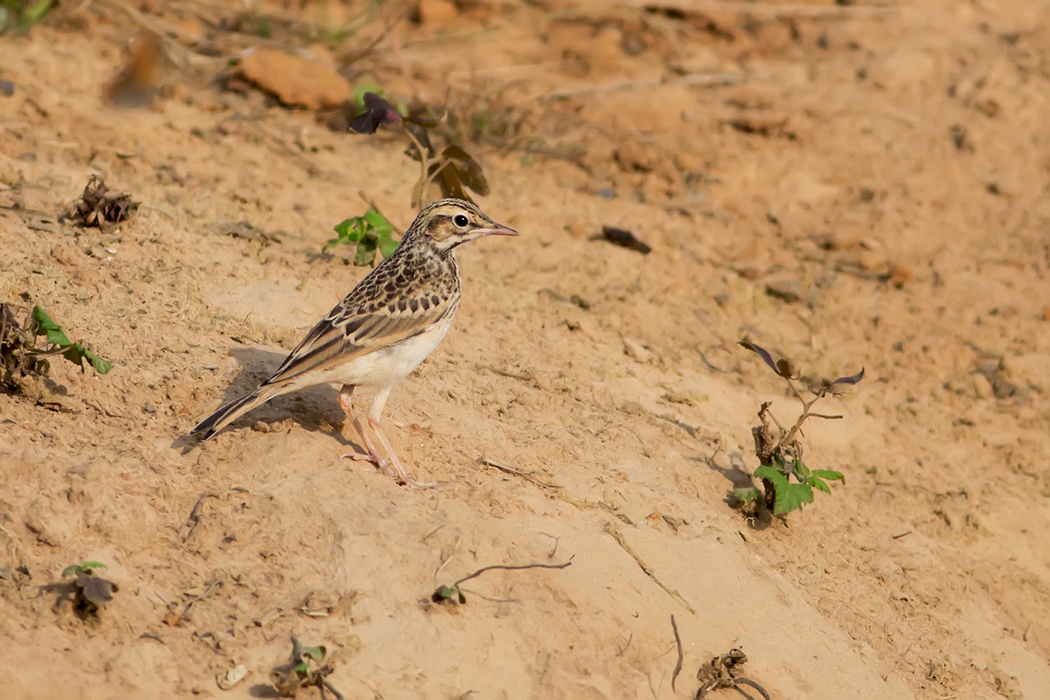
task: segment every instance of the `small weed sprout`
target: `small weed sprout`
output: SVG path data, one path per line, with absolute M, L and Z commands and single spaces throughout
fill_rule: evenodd
M 304 646 L 293 633 L 291 638 L 293 646 L 290 661 L 274 668 L 271 673 L 271 682 L 280 697 L 296 697 L 298 690 L 307 687 L 318 687 L 323 698 L 326 690 L 334 695 L 337 700 L 343 700 L 344 696 L 326 679 L 335 670 L 333 660 L 324 661 L 329 656 L 325 645 L 311 646 Z
M 348 218 L 334 227 L 338 237 L 329 241 L 322 249 L 322 253 L 341 244 L 357 244 L 353 263 L 357 266 L 374 265 L 376 250 L 380 252 L 384 259 L 391 256 L 400 243 L 392 237 L 393 226 L 378 210 L 370 209 L 362 216 Z
M 774 359 L 768 351 L 748 341 L 739 341 L 741 346 L 758 354 L 766 365 L 785 381 L 802 405 L 802 412 L 792 427 L 785 431 L 770 411 L 771 402 L 764 402 L 757 414 L 762 424 L 752 429 L 756 455 L 761 463 L 753 475 L 761 480 L 763 490 L 754 487 L 733 489 L 734 498 L 755 513 L 768 509 L 776 515 L 784 515 L 814 501 L 814 488 L 831 494 L 828 481 L 845 481 L 842 472 L 830 470 L 811 470 L 803 461 L 803 447 L 798 438 L 802 433 L 802 425 L 810 418 L 839 419 L 843 416 L 812 413 L 812 408 L 822 398 L 829 394 L 842 396 L 863 378 L 864 372 L 830 381 L 808 382 L 806 388 L 813 396 L 807 401 L 794 383 L 801 378 L 801 373 L 793 361 L 788 358 Z
M 65 568 L 62 573 L 63 578 L 75 577 L 72 583 L 73 603 L 74 609 L 80 616 L 96 615 L 113 597 L 113 593 L 118 591 L 119 587 L 114 583 L 100 576 L 96 570 L 107 568 L 105 564 L 94 561 L 85 561 Z
M 0 303 L 0 387 L 16 392 L 23 389 L 23 380 L 30 376 L 48 376 L 50 369 L 49 356 L 61 355 L 69 361 L 81 367 L 82 371 L 86 371 L 86 365 L 90 364 L 98 374 L 107 374 L 113 365 L 82 344 L 72 342 L 61 327 L 39 306 L 35 306 L 30 310 L 17 304 Z M 21 324 L 14 314 L 14 309 L 24 309 L 27 315 Z M 47 348 L 37 347 L 37 336 L 44 336 L 49 344 Z
M 82 371 L 85 371 L 85 359 L 100 374 L 107 374 L 112 368 L 112 364 L 81 344 L 72 342 L 66 335 L 61 327 L 51 319 L 47 313 L 39 306 L 35 306 L 32 315 L 37 325 L 36 335 L 46 336 L 48 342 L 52 344 L 53 348 L 37 353 L 37 357 L 55 354 L 60 354 L 71 362 L 80 366 Z

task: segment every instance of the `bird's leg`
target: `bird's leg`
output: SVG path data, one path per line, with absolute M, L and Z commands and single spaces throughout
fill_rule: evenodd
M 415 488 L 434 488 L 437 484 L 433 482 L 419 482 L 407 473 L 396 454 L 392 445 L 385 435 L 380 425 L 381 414 L 391 389 L 382 389 L 377 394 L 369 409 L 367 417 L 369 425 L 375 432 L 387 453 L 396 473 L 396 479 L 402 484 Z
M 338 401 L 340 406 L 355 428 L 368 454 L 353 452 L 342 455 L 342 458 L 367 461 L 371 462 L 374 466 L 386 475 L 396 478 L 400 478 L 400 473 L 391 467 L 389 461 L 380 456 L 373 443 L 365 431 L 363 426 L 354 413 L 352 407 L 352 395 L 355 387 L 351 385 L 344 385 L 340 392 Z

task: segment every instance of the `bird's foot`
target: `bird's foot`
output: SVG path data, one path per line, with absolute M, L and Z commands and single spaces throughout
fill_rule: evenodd
M 356 452 L 352 452 L 341 455 L 341 459 L 347 459 L 370 462 L 374 467 L 382 473 L 393 478 L 398 478 L 399 476 L 389 460 L 385 459 L 373 450 L 366 454 Z
M 397 463 L 382 457 L 373 450 L 366 454 L 355 452 L 343 454 L 340 458 L 369 462 L 379 471 L 385 475 L 394 479 L 398 484 L 419 489 L 428 489 L 437 487 L 437 482 L 424 482 L 416 480 L 405 472 Z

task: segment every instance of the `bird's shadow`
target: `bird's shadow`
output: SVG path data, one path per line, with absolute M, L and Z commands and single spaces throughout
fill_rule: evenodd
M 705 464 L 711 470 L 719 473 L 731 483 L 732 489 L 747 488 L 754 485 L 751 475 L 746 471 L 743 454 L 739 452 L 723 453 L 729 459 L 729 466 L 725 467 L 719 465 L 716 459 L 718 452 L 708 457 L 699 457 L 694 459 Z M 730 490 L 725 499 L 727 503 L 731 505 L 732 497 L 732 490 Z
M 338 405 L 338 391 L 328 385 L 321 385 L 277 397 L 255 408 L 223 429 L 235 430 L 261 423 L 268 426 L 292 418 L 303 428 L 312 432 L 324 432 L 334 436 L 344 446 L 355 446 L 346 439 L 339 428 L 345 417 Z M 230 354 L 240 365 L 239 371 L 226 388 L 222 400 L 213 406 L 208 405 L 197 407 L 201 419 L 207 416 L 208 412 L 250 393 L 273 374 L 287 355 L 255 347 L 238 346 L 231 349 Z M 183 456 L 201 443 L 199 439 L 189 435 L 182 435 L 172 442 L 171 447 L 180 451 Z

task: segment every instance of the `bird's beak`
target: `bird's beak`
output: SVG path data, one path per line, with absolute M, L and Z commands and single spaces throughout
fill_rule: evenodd
M 497 223 L 493 223 L 491 227 L 479 229 L 475 229 L 474 233 L 477 238 L 493 235 L 506 236 L 519 236 L 520 234 L 515 230 Z

